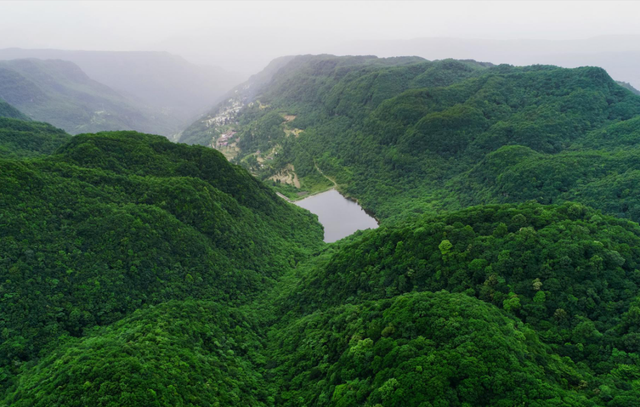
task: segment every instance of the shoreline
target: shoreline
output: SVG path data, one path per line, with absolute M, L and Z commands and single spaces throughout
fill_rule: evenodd
M 320 191 L 315 192 L 312 194 L 307 195 L 296 200 L 292 200 L 279 192 L 275 192 L 278 196 L 284 199 L 288 202 L 293 204 L 297 206 L 296 203 L 305 199 L 310 198 L 317 195 L 328 192 L 332 190 L 336 190 L 342 197 L 358 205 L 360 209 L 366 213 L 369 216 L 374 219 L 380 227 L 380 221 L 373 213 L 362 207 L 362 206 L 356 198 L 344 194 L 335 186 L 328 189 Z
M 292 199 L 281 193 L 282 192 L 275 191 L 277 195 L 278 195 L 286 200 L 291 203 L 294 203 L 311 197 L 320 194 L 327 192 L 334 189 L 339 191 L 335 186 L 334 186 L 327 189 L 321 190 L 302 196 L 301 196 L 297 199 Z

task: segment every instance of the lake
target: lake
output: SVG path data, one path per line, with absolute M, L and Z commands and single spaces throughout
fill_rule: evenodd
M 358 230 L 370 229 L 374 229 L 378 227 L 377 221 L 369 215 L 355 202 L 347 199 L 334 189 L 315 195 L 296 202 L 295 204 L 310 211 L 318 216 L 318 220 L 324 227 L 324 241 L 329 243 L 336 241 L 352 234 Z

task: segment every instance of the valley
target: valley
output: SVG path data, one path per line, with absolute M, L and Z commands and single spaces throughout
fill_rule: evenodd
M 66 61 L 76 66 L 93 80 L 110 88 L 132 103 L 145 107 L 153 112 L 154 116 L 163 118 L 171 124 L 171 133 L 161 135 L 171 135 L 183 129 L 188 123 L 208 109 L 233 87 L 245 79 L 242 75 L 225 71 L 219 67 L 194 64 L 177 55 L 165 52 L 139 51 L 82 51 L 51 49 L 39 49 L 6 48 L 0 50 L 0 61 L 33 59 L 45 61 L 58 60 Z
M 171 142 L 166 137 L 127 130 L 74 134 L 35 119 L 10 102 L 0 104 L 0 407 L 78 406 L 416 406 L 507 406 L 618 407 L 638 405 L 640 398 L 640 171 L 640 97 L 596 67 L 565 69 L 552 66 L 517 67 L 456 60 L 429 61 L 415 57 L 305 55 L 280 58 L 233 90 Z
M 21 110 L 33 120 L 48 122 L 73 134 L 111 130 L 134 129 L 167 135 L 176 130 L 175 125 L 170 119 L 161 114 L 154 113 L 147 107 L 127 98 L 110 88 L 89 78 L 78 66 L 66 61 L 54 60 L 23 59 L 23 60 L 0 61 L 0 98 Z

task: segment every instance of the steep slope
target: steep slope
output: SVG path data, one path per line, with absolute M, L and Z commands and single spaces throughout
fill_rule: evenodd
M 0 205 L 3 209 L 0 225 L 0 272 L 3 276 L 0 329 L 5 333 L 0 344 L 0 363 L 5 381 L 15 376 L 22 364 L 42 355 L 67 336 L 83 336 L 85 330 L 117 321 L 146 305 L 177 299 L 194 298 L 232 302 L 246 301 L 271 285 L 276 278 L 322 244 L 322 229 L 313 216 L 281 199 L 241 168 L 231 165 L 218 153 L 210 149 L 173 144 L 161 137 L 122 132 L 76 136 L 51 157 L 27 161 L 0 160 Z
M 0 50 L 0 60 L 23 59 L 27 58 L 64 60 L 74 63 L 91 78 L 154 109 L 171 117 L 178 124 L 183 124 L 212 106 L 222 95 L 240 82 L 243 78 L 217 67 L 194 65 L 178 56 L 163 52 L 123 52 L 20 49 L 12 48 Z
M 640 204 L 635 193 L 639 174 L 635 168 L 640 158 L 637 139 L 640 134 L 639 116 L 588 133 L 582 141 L 574 143 L 569 149 L 556 154 L 546 154 L 521 146 L 505 146 L 489 154 L 470 170 L 456 177 L 444 186 L 449 191 L 443 192 L 442 205 L 466 205 L 490 202 L 507 202 L 535 200 L 541 203 L 557 203 L 570 200 L 579 201 L 619 217 L 636 220 L 640 219 Z
M 17 109 L 12 106 L 4 101 L 0 99 L 0 117 L 6 118 L 10 118 L 28 121 L 30 119 Z
M 34 120 L 48 122 L 73 134 L 109 130 L 128 130 L 132 129 L 168 135 L 175 131 L 176 124 L 161 114 L 155 114 L 143 106 L 124 97 L 112 89 L 89 78 L 82 70 L 72 63 L 59 60 L 43 60 L 27 59 L 0 62 L 0 97 L 26 114 Z
M 316 56 L 295 58 L 277 72 L 252 103 L 242 109 L 217 147 L 224 151 L 233 147 L 233 157 L 260 178 L 273 180 L 276 187 L 293 199 L 301 191 L 275 182 L 294 170 L 305 191 L 331 187 L 320 174 L 319 170 L 337 181 L 342 192 L 355 198 L 381 220 L 399 219 L 419 213 L 456 209 L 475 204 L 509 202 L 539 199 L 546 203 L 574 200 L 583 201 L 614 214 L 622 213 L 636 220 L 634 194 L 623 204 L 610 192 L 607 200 L 598 202 L 586 194 L 616 177 L 615 184 L 629 184 L 629 172 L 640 150 L 636 149 L 634 117 L 640 115 L 640 98 L 618 85 L 601 69 L 588 67 L 568 70 L 550 66 L 515 67 L 449 60 L 434 62 L 409 60 L 399 64 L 384 60 L 349 57 Z M 605 161 L 601 167 L 591 165 L 589 161 L 595 154 Z M 625 134 L 620 143 L 606 135 L 608 131 Z M 550 164 L 542 168 L 537 166 L 542 158 Z
M 364 70 L 368 72 L 394 65 L 404 65 L 425 61 L 419 58 L 395 58 L 381 59 L 371 56 L 366 56 L 339 58 L 325 55 L 317 56 L 308 55 L 295 57 L 284 57 L 274 60 L 261 72 L 253 76 L 246 82 L 238 86 L 228 94 L 228 98 L 185 130 L 180 140 L 191 144 L 210 145 L 213 140 L 233 125 L 235 121 L 245 117 L 245 121 L 256 117 L 255 111 L 263 110 L 266 106 L 256 101 L 265 91 L 274 94 L 282 94 L 282 99 L 292 95 L 293 99 L 306 97 L 312 99 L 321 92 L 317 87 L 334 85 L 348 72 L 352 70 Z M 253 113 L 240 112 L 243 108 Z M 334 76 L 335 71 L 340 72 Z
M 34 157 L 51 154 L 58 148 L 65 143 L 71 138 L 67 133 L 48 124 L 7 118 L 0 118 L 0 158 L 25 158 Z
M 252 76 L 244 83 L 237 86 L 223 96 L 223 100 L 214 106 L 211 110 L 204 114 L 188 127 L 179 135 L 179 141 L 187 144 L 211 145 L 213 139 L 221 134 L 232 123 L 242 107 L 247 104 L 252 102 L 254 99 L 271 80 L 274 74 L 281 68 L 291 61 L 294 57 L 280 57 L 271 62 L 267 67 L 258 73 Z

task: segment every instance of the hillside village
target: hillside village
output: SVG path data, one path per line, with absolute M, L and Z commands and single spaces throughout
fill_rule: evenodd
M 228 99 L 225 103 L 221 104 L 218 110 L 211 116 L 202 121 L 212 136 L 209 146 L 220 151 L 230 160 L 234 158 L 238 152 L 234 138 L 236 132 L 232 127 L 238 124 L 236 120 L 238 114 L 245 105 L 242 100 L 242 97 L 233 97 Z

